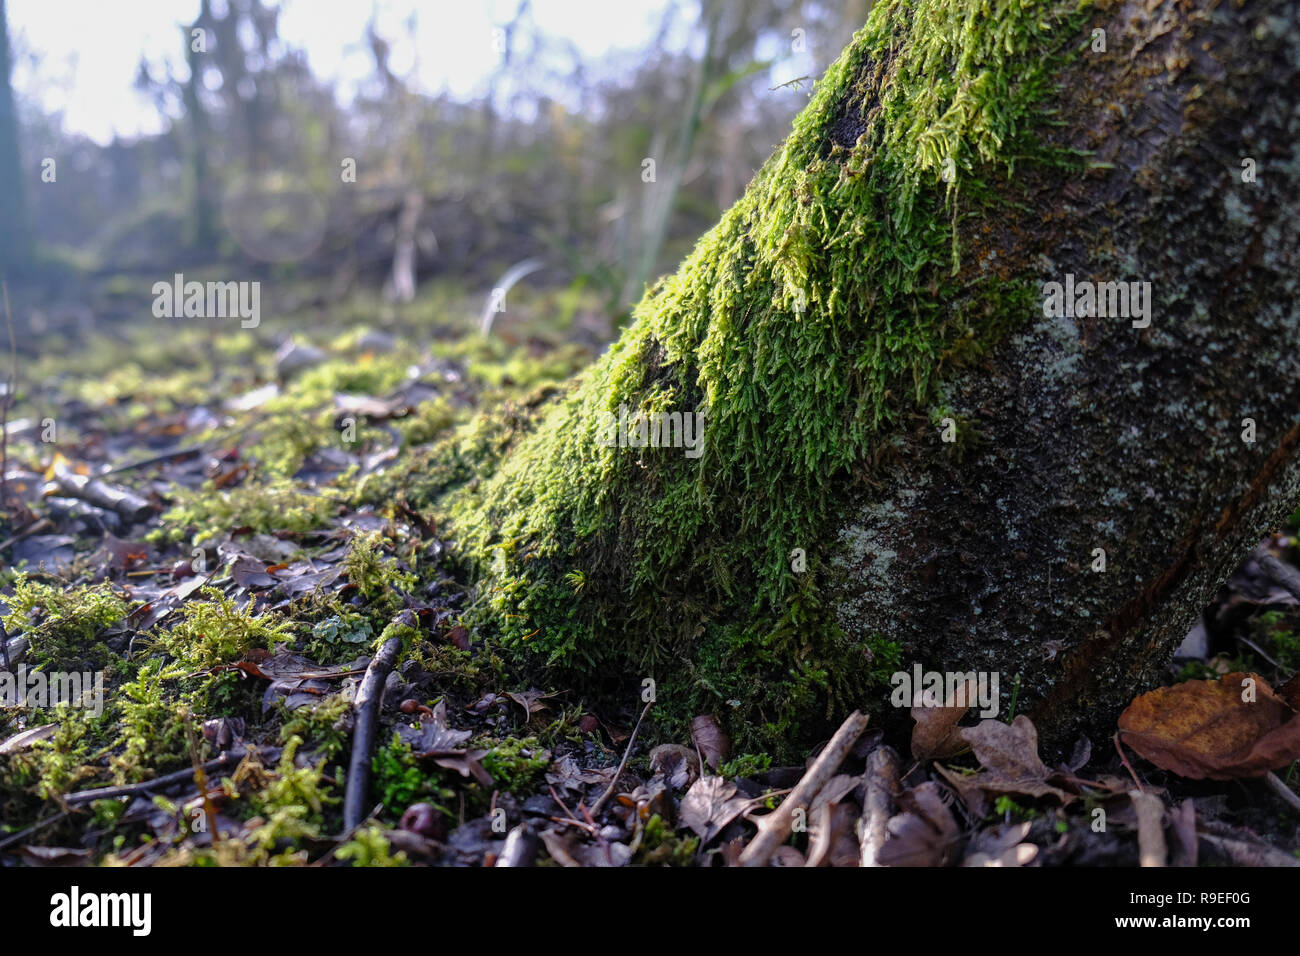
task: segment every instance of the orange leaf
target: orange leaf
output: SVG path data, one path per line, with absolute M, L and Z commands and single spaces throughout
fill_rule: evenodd
M 1269 771 L 1283 767 L 1300 758 L 1300 715 L 1258 675 L 1233 672 L 1216 681 L 1190 681 L 1170 687 L 1161 688 L 1136 698 L 1118 719 L 1123 741 L 1147 760 L 1164 769 L 1190 779 L 1227 779 L 1262 776 Z

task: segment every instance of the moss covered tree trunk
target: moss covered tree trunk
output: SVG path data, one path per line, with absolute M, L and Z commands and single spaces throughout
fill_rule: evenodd
M 1003 717 L 1013 690 L 1051 745 L 1084 728 L 1108 734 L 1118 707 L 1153 682 L 1212 588 L 1300 496 L 1300 335 L 1295 224 L 1300 213 L 1300 16 L 1285 0 L 1069 4 L 1006 0 L 883 1 L 818 89 L 787 140 L 677 272 L 649 291 L 620 341 L 548 406 L 489 481 L 461 490 L 447 502 L 462 548 L 480 567 L 478 620 L 485 635 L 582 689 L 629 701 L 646 676 L 656 680 L 662 720 L 716 712 L 747 748 L 792 744 L 860 705 L 890 716 L 888 674 L 920 663 L 926 670 L 999 672 Z M 704 428 L 703 449 L 637 446 L 636 414 L 685 413 Z M 1087 283 L 1122 283 L 1135 294 L 1125 314 L 1115 286 L 1101 286 L 1090 308 Z M 633 441 L 607 441 L 625 408 Z

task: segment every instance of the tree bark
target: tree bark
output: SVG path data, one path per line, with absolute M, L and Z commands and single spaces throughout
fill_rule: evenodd
M 968 241 L 982 259 L 1042 281 L 1139 279 L 1152 282 L 1151 327 L 1139 330 L 1122 318 L 1035 318 L 1028 328 L 1001 344 L 984 364 L 945 382 L 945 397 L 956 419 L 979 434 L 979 449 L 958 459 L 927 422 L 906 430 L 878 487 L 859 497 L 838 538 L 843 579 L 838 612 L 848 633 L 880 632 L 904 645 L 904 660 L 948 671 L 1000 671 L 1003 704 L 1019 680 L 1019 709 L 1034 718 L 1048 746 L 1067 746 L 1074 733 L 1113 734 L 1115 716 L 1135 693 L 1151 688 L 1203 606 L 1246 553 L 1300 503 L 1300 313 L 1297 309 L 1300 149 L 1297 145 L 1300 23 L 1295 3 L 1164 3 L 1115 4 L 1087 26 L 1106 30 L 1109 52 L 1084 54 L 1063 79 L 1061 142 L 1088 150 L 1111 167 L 1075 179 L 1041 178 L 1025 211 L 996 225 L 974 223 Z M 1245 159 L 1254 159 L 1258 179 L 1243 182 Z M 1255 421 L 1255 443 L 1244 441 L 1246 418 Z
M 1292 0 L 1140 0 L 1091 4 L 896 0 L 880 4 L 745 195 L 675 274 L 649 292 L 621 340 L 552 407 L 485 488 L 472 488 L 453 508 L 463 548 L 483 561 L 478 618 L 508 646 L 538 650 L 583 689 L 626 693 L 632 678 L 653 677 L 684 718 L 705 708 L 728 716 L 741 745 L 770 747 L 831 726 L 856 706 L 901 723 L 882 680 L 892 671 L 997 672 L 1004 720 L 1014 694 L 1051 751 L 1081 731 L 1109 735 L 1119 706 L 1153 684 L 1203 602 L 1241 556 L 1300 499 L 1300 311 L 1296 310 L 1300 156 L 1300 16 Z M 696 463 L 657 449 L 607 448 L 594 439 L 601 416 L 621 407 L 696 410 L 708 424 L 705 454 Z M 1149 323 L 1120 315 L 1047 316 L 1046 282 L 1150 282 Z

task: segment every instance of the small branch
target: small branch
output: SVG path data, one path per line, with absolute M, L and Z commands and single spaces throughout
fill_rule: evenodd
M 633 730 L 620 763 L 614 776 L 606 790 L 593 806 L 590 812 L 592 817 L 595 817 L 612 794 L 629 758 L 632 747 L 635 741 L 640 727 L 654 701 L 653 699 L 647 702 Z
M 1291 594 L 1294 598 L 1300 599 L 1300 572 L 1272 554 L 1261 548 L 1254 555 L 1259 565 L 1269 578 Z
M 873 751 L 868 758 L 865 776 L 865 791 L 862 821 L 861 848 L 861 867 L 880 867 L 877 857 L 887 838 L 887 823 L 894 810 L 893 799 L 899 788 L 899 758 L 890 746 L 882 746 Z
M 1300 813 L 1300 797 L 1283 781 L 1272 772 L 1268 772 L 1264 777 L 1264 781 L 1270 790 L 1292 809 Z
M 370 663 L 361 682 L 354 703 L 356 723 L 345 793 L 343 824 L 346 831 L 353 831 L 363 820 L 369 782 L 371 757 L 376 731 L 378 710 L 386 680 L 396 663 L 401 651 L 402 644 L 400 637 L 392 637 L 386 641 Z
M 127 522 L 134 523 L 147 519 L 155 510 L 151 503 L 128 489 L 112 485 L 98 479 L 76 474 L 66 469 L 58 469 L 54 476 L 54 484 L 61 495 L 81 500 L 114 513 Z
M 1167 863 L 1167 846 L 1163 828 L 1164 803 L 1157 795 L 1134 789 L 1128 793 L 1137 815 L 1140 867 L 1165 867 Z
M 868 717 L 855 710 L 845 721 L 790 794 L 773 812 L 758 821 L 758 833 L 738 858 L 741 866 L 765 866 L 773 853 L 787 838 L 792 830 L 795 809 L 806 810 L 822 787 L 837 771 L 867 726 Z
M 1255 867 L 1300 867 L 1300 859 L 1266 844 L 1249 843 L 1202 832 L 1198 836 L 1202 857 L 1209 855 L 1216 861 L 1232 866 Z
M 182 783 L 193 782 L 196 771 L 191 767 L 143 782 L 124 786 L 101 788 L 76 792 L 63 797 L 63 803 L 69 806 L 73 806 L 101 799 L 112 799 L 144 793 L 154 789 L 162 789 Z M 212 773 L 232 763 L 236 763 L 246 755 L 246 751 L 241 749 L 224 753 L 200 766 L 204 773 Z

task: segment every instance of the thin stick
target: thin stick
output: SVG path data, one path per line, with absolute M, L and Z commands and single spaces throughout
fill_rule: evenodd
M 125 796 L 130 796 L 160 788 L 166 788 L 181 783 L 192 782 L 194 778 L 194 768 L 188 768 L 136 784 L 79 791 L 65 796 L 62 801 L 69 807 L 102 799 L 113 799 Z M 211 773 L 229 764 L 242 759 L 247 753 L 244 749 L 226 752 L 214 759 L 202 764 L 202 770 L 206 773 Z
M 654 701 L 652 698 L 643 709 L 631 735 L 621 761 L 614 776 L 606 790 L 593 806 L 590 811 L 593 818 L 595 817 L 613 792 L 629 758 L 632 747 L 635 741 L 640 727 Z
M 0 840 L 0 851 L 6 850 L 10 846 L 22 842 L 39 831 L 67 817 L 69 813 L 61 808 L 49 817 L 21 831 Z
M 1300 797 L 1283 781 L 1270 771 L 1265 775 L 1264 780 L 1269 789 L 1293 809 L 1300 812 Z
M 1113 736 L 1114 743 L 1122 763 L 1129 773 L 1139 791 L 1145 792 L 1144 788 L 1139 780 L 1124 751 L 1120 739 L 1120 732 L 1117 731 Z
M 758 833 L 738 858 L 741 866 L 765 866 L 773 853 L 791 833 L 796 809 L 806 810 L 827 781 L 835 774 L 867 726 L 868 717 L 855 710 L 845 721 L 790 794 L 773 812 L 763 817 L 758 824 Z
M 899 757 L 891 747 L 883 746 L 872 752 L 868 758 L 865 776 L 865 792 L 863 805 L 860 866 L 865 867 L 876 867 L 882 865 L 877 862 L 878 855 L 887 838 L 886 823 L 894 811 L 893 798 L 899 787 Z
M 1167 863 L 1167 845 L 1163 829 L 1164 803 L 1158 796 L 1138 790 L 1131 790 L 1128 795 L 1137 814 L 1140 867 L 1165 867 Z
M 220 838 L 216 815 L 216 809 L 210 797 L 208 779 L 199 757 L 199 750 L 193 728 L 192 716 L 188 709 L 183 709 L 182 715 L 186 737 L 192 761 L 194 779 L 201 797 L 202 807 L 208 827 L 211 840 L 214 850 Z
M 362 823 L 369 784 L 371 756 L 376 733 L 377 715 L 385 683 L 401 652 L 402 645 L 400 637 L 392 637 L 385 642 L 368 667 L 362 680 L 355 699 L 356 724 L 345 792 L 343 820 L 345 830 L 353 830 Z

